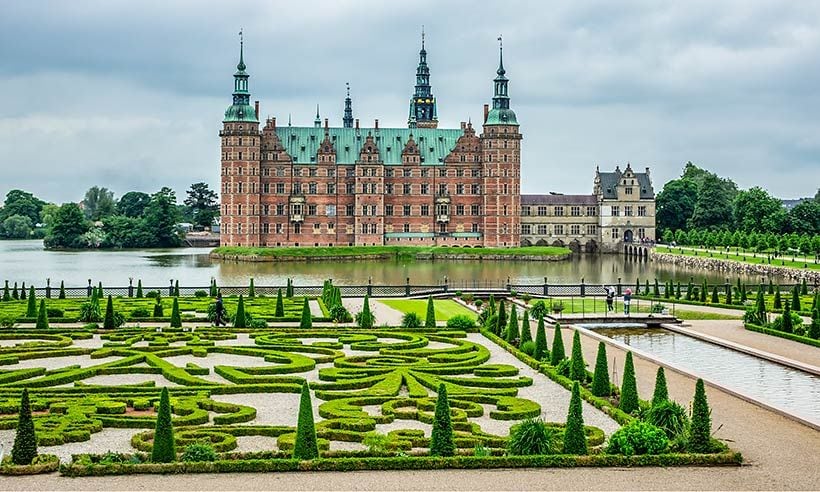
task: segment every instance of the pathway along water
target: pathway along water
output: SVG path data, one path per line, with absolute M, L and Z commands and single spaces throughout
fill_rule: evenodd
M 636 328 L 602 328 L 598 325 L 581 325 L 605 336 L 650 354 L 667 363 L 742 393 L 791 414 L 820 425 L 820 377 L 756 357 L 664 329 Z
M 365 285 L 370 277 L 375 284 L 404 285 L 408 277 L 417 285 L 436 285 L 446 276 L 456 288 L 466 282 L 479 286 L 488 284 L 501 285 L 509 277 L 513 283 L 542 283 L 546 276 L 550 283 L 579 283 L 582 278 L 590 284 L 615 283 L 620 276 L 624 284 L 634 285 L 636 278 L 653 280 L 657 276 L 660 280 L 675 279 L 685 284 L 692 275 L 698 283 L 704 277 L 710 282 L 724 282 L 725 273 L 685 268 L 648 261 L 639 261 L 618 255 L 580 255 L 566 261 L 546 262 L 504 261 L 414 261 L 394 260 L 372 261 L 330 261 L 295 263 L 254 263 L 211 260 L 208 256 L 210 249 L 198 248 L 154 250 L 74 251 L 45 251 L 40 240 L 22 241 L 0 241 L 0 282 L 6 279 L 44 287 L 45 278 L 51 278 L 54 287 L 62 280 L 69 286 L 85 286 L 88 279 L 110 286 L 127 286 L 129 277 L 141 279 L 144 285 L 165 286 L 170 279 L 177 279 L 185 286 L 207 286 L 213 277 L 221 285 L 246 285 L 249 277 L 254 277 L 257 285 L 284 285 L 287 278 L 293 278 L 297 285 L 321 285 L 323 280 L 331 278 L 339 285 Z M 743 281 L 758 283 L 758 278 L 742 277 Z

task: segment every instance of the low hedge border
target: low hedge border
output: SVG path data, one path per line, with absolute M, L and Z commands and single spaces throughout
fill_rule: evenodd
M 10 458 L 6 458 L 0 466 L 0 475 L 28 475 L 50 473 L 57 471 L 60 466 L 60 462 L 57 456 L 49 454 L 38 455 L 35 459 L 36 463 L 29 465 L 15 465 L 11 463 Z
M 718 454 L 672 454 L 631 456 L 609 455 L 595 455 L 495 456 L 485 457 L 465 456 L 443 457 L 385 457 L 363 458 L 322 458 L 310 461 L 301 461 L 293 459 L 245 460 L 224 460 L 211 462 L 152 464 L 64 464 L 59 468 L 62 475 L 72 477 L 135 474 L 208 473 L 310 471 L 414 470 L 445 469 L 547 468 L 592 467 L 695 466 L 737 466 L 743 462 L 740 453 L 726 452 Z
M 816 340 L 808 337 L 796 335 L 748 323 L 744 324 L 746 330 L 774 336 L 809 345 L 816 347 L 820 347 L 820 340 Z

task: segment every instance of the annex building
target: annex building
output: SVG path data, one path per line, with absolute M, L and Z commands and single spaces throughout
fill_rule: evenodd
M 423 36 L 414 92 L 410 99 L 407 128 L 381 128 L 377 119 L 368 128 L 355 119 L 348 89 L 341 126 L 332 126 L 317 113 L 313 126 L 277 125 L 277 118 L 267 118 L 261 128 L 258 100 L 252 107 L 242 44 L 234 82 L 233 102 L 225 113 L 221 133 L 221 246 L 298 246 L 431 245 L 475 247 L 505 247 L 542 244 L 568 245 L 581 251 L 618 251 L 623 242 L 643 238 L 654 239 L 654 195 L 648 173 L 633 173 L 630 167 L 610 173 L 596 172 L 594 195 L 520 195 L 521 131 L 510 101 L 501 45 L 491 104 L 485 104 L 480 131 L 465 121 L 457 128 L 439 128 L 437 102 L 431 87 Z

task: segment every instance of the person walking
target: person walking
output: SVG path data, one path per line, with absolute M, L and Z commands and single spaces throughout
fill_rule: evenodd
M 623 296 L 624 311 L 624 315 L 629 315 L 630 313 L 630 305 L 632 294 L 631 288 L 627 288 Z
M 224 305 L 221 293 L 217 293 L 215 305 L 215 318 L 214 322 L 215 326 L 221 326 L 225 325 L 224 316 Z
M 612 287 L 608 287 L 606 296 L 607 312 L 611 312 L 614 311 L 614 299 L 615 293 L 613 288 Z

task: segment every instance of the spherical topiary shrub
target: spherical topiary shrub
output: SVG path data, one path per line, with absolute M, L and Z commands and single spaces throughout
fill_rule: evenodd
M 217 457 L 215 450 L 211 445 L 205 442 L 194 442 L 185 447 L 185 450 L 181 457 L 182 462 L 207 462 L 216 461 Z
M 669 442 L 666 433 L 661 429 L 651 424 L 636 420 L 616 431 L 610 438 L 607 450 L 607 454 L 621 454 L 627 456 L 649 454 L 659 454 L 663 452 L 667 449 Z
M 467 330 L 474 329 L 476 325 L 475 321 L 470 317 L 466 315 L 460 314 L 462 315 L 456 315 L 449 318 L 446 324 L 447 328 Z

